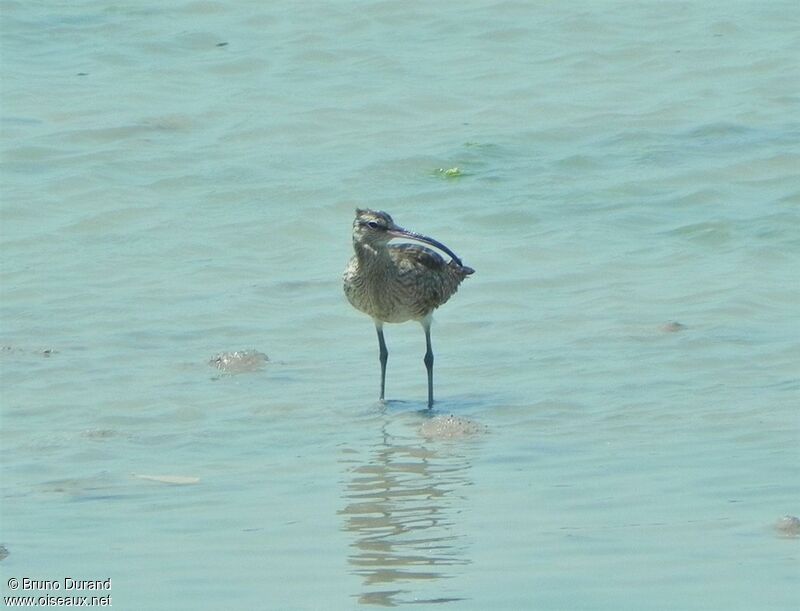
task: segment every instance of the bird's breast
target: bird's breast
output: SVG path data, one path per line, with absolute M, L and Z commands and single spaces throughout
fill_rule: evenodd
M 465 276 L 460 267 L 446 263 L 438 254 L 424 248 L 410 245 L 397 245 L 385 250 L 380 256 L 356 256 L 352 258 L 344 274 L 344 291 L 349 301 L 354 307 L 378 320 L 395 323 L 423 319 L 452 296 Z
M 365 269 L 355 257 L 348 266 L 343 277 L 344 292 L 349 302 L 357 309 L 378 320 L 395 323 L 405 322 L 416 317 L 413 308 L 409 308 L 408 292 L 404 287 L 400 274 L 384 271 Z

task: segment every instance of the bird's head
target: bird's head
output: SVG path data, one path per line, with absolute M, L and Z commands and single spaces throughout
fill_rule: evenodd
M 441 250 L 449 255 L 458 265 L 462 265 L 461 260 L 447 247 L 433 238 L 405 229 L 395 224 L 391 216 L 387 212 L 368 209 L 357 209 L 353 225 L 353 241 L 357 244 L 368 245 L 374 248 L 384 247 L 392 238 L 402 238 L 425 243 Z
M 357 209 L 355 218 L 353 224 L 353 237 L 354 241 L 364 244 L 375 246 L 385 245 L 391 239 L 398 236 L 391 233 L 394 230 L 403 230 L 395 224 L 391 216 L 386 212 L 367 209 Z

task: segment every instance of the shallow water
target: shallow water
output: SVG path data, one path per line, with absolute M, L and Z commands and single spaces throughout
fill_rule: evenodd
M 800 78 L 796 3 L 572 3 L 568 5 L 485 1 L 440 3 L 91 2 L 6 2 L 2 14 L 2 329 L 2 494 L 3 596 L 9 577 L 107 579 L 117 609 L 218 608 L 342 609 L 419 603 L 462 609 L 791 609 L 800 603 L 797 581 L 798 538 L 775 531 L 776 520 L 800 513 L 798 391 L 800 219 Z M 388 326 L 388 404 L 378 404 L 377 344 L 370 320 L 349 307 L 339 281 L 350 252 L 349 228 L 356 205 L 387 209 L 398 223 L 441 240 L 477 271 L 435 318 L 437 405 L 425 413 L 424 336 L 417 325 Z M 429 418 L 450 415 L 470 424 L 466 434 L 432 434 Z M 235 353 L 267 356 L 255 366 L 220 370 L 213 359 Z

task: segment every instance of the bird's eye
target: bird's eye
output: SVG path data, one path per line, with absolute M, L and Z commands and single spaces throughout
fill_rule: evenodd
M 373 221 L 369 221 L 366 223 L 369 228 L 377 230 L 379 229 L 383 229 L 383 227 L 380 223 Z

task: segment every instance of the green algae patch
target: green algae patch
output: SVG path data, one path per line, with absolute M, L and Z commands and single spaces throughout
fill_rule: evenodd
M 436 176 L 447 179 L 451 179 L 460 178 L 466 174 L 458 167 L 452 167 L 450 168 L 438 168 L 434 173 Z

